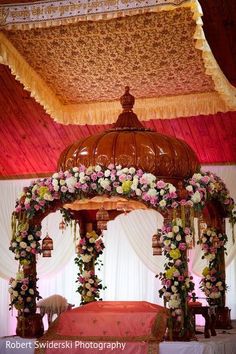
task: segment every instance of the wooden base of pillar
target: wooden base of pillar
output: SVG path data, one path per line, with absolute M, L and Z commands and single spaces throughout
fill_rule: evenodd
M 17 322 L 16 335 L 17 335 L 24 338 L 36 338 L 42 336 L 44 332 L 44 328 L 42 320 L 42 316 L 39 314 L 27 314 L 23 316 L 21 315 L 17 317 Z
M 227 307 L 218 307 L 216 311 L 216 321 L 215 328 L 220 329 L 232 329 L 232 326 L 230 314 L 231 310 Z

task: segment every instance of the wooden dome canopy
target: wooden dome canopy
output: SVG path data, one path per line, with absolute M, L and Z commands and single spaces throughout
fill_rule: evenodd
M 127 86 L 125 93 L 120 99 L 123 109 L 112 129 L 102 132 L 102 133 L 90 136 L 75 142 L 64 150 L 61 155 L 58 162 L 58 169 L 63 171 L 75 166 L 83 165 L 88 166 L 100 164 L 105 167 L 112 163 L 116 165 L 122 165 L 122 167 L 136 167 L 153 174 L 158 177 L 170 182 L 175 183 L 191 176 L 200 168 L 199 162 L 195 153 L 189 145 L 182 140 L 152 131 L 144 128 L 137 116 L 132 110 L 134 103 L 134 97 L 129 93 L 129 89 Z

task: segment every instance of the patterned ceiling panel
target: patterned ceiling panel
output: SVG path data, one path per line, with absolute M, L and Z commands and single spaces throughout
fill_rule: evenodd
M 63 104 L 70 104 L 93 101 L 115 100 L 120 96 L 121 88 L 127 84 L 132 87 L 132 92 L 136 98 L 179 95 L 214 91 L 214 87 L 211 77 L 206 75 L 200 51 L 195 49 L 193 37 L 195 26 L 191 11 L 185 7 L 174 11 L 164 11 L 157 13 L 150 13 L 134 16 L 128 16 L 105 21 L 90 21 L 64 26 L 36 29 L 25 31 L 6 31 L 6 35 L 26 60 L 43 79 L 54 92 Z

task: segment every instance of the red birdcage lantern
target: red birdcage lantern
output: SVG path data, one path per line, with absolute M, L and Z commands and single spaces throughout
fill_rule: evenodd
M 107 229 L 107 224 L 109 220 L 109 214 L 107 210 L 106 211 L 103 207 L 99 209 L 96 214 L 97 226 L 98 230 L 100 230 L 102 231 Z
M 51 252 L 53 249 L 53 242 L 52 238 L 47 234 L 49 233 L 47 233 L 45 238 L 42 241 L 42 253 L 43 257 L 51 257 Z

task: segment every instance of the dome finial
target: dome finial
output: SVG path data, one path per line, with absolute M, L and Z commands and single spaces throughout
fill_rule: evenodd
M 125 86 L 125 93 L 120 98 L 120 102 L 122 106 L 124 112 L 131 111 L 134 105 L 135 100 L 134 96 L 129 93 L 130 88 L 128 87 L 130 86 Z

